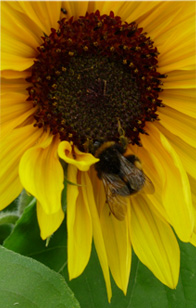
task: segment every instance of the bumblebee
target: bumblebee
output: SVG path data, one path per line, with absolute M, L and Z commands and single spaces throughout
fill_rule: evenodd
M 95 169 L 97 173 L 98 178 L 102 180 L 105 189 L 106 197 L 106 202 L 108 205 L 112 214 L 119 220 L 123 220 L 125 217 L 127 209 L 128 201 L 126 197 L 128 197 L 138 192 L 146 187 L 148 193 L 154 193 L 154 187 L 152 183 L 148 177 L 144 174 L 140 160 L 137 156 L 133 155 L 124 156 L 125 150 L 120 144 L 113 142 L 105 142 L 99 146 L 95 152 L 95 156 L 100 159 L 95 165 Z

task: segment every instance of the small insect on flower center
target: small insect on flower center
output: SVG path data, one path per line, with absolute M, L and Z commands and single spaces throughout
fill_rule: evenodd
M 153 121 L 157 119 L 157 108 L 162 105 L 159 95 L 161 82 L 161 78 L 167 77 L 157 72 L 158 52 L 150 38 L 144 33 L 142 28 L 138 28 L 135 22 L 129 24 L 122 22 L 120 17 L 114 15 L 112 11 L 109 15 L 100 15 L 99 10 L 94 13 L 88 14 L 76 20 L 63 18 L 59 23 L 59 30 L 51 29 L 51 35 L 42 37 L 43 43 L 38 49 L 39 53 L 32 67 L 32 75 L 26 80 L 32 84 L 28 88 L 29 95 L 28 100 L 33 101 L 36 110 L 34 116 L 36 121 L 35 126 L 42 128 L 49 128 L 52 134 L 59 134 L 61 140 L 72 141 L 80 150 L 91 152 L 96 141 L 110 141 L 119 142 L 122 131 L 129 143 L 140 144 L 139 133 L 145 133 L 145 121 Z

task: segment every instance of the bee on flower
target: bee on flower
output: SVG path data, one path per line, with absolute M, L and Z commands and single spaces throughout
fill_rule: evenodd
M 1 209 L 7 207 L 21 192 L 23 188 L 37 199 L 37 215 L 41 237 L 44 241 L 59 228 L 65 216 L 61 202 L 65 177 L 63 162 L 67 167 L 67 207 L 66 212 L 68 239 L 68 269 L 70 279 L 75 278 L 83 272 L 89 260 L 93 240 L 104 276 L 109 302 L 111 297 L 110 270 L 118 287 L 126 294 L 131 268 L 132 248 L 142 263 L 146 265 L 161 282 L 174 289 L 178 282 L 180 263 L 180 251 L 174 232 L 183 241 L 196 245 L 195 206 L 194 202 L 196 173 L 195 110 L 195 7 L 193 2 L 146 2 L 122 1 L 113 3 L 107 2 L 15 2 L 3 1 L 2 6 L 2 79 L 1 177 Z

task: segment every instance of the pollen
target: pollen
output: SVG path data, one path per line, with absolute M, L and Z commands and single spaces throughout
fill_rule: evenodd
M 61 53 L 61 49 L 59 48 L 57 48 L 56 51 L 57 53 Z
M 166 78 L 166 75 L 157 72 L 158 56 L 158 51 L 153 42 L 135 22 L 124 24 L 119 16 L 115 16 L 113 12 L 108 15 L 100 15 L 99 10 L 94 13 L 87 14 L 77 20 L 64 18 L 59 21 L 59 30 L 51 29 L 51 35 L 42 37 L 43 43 L 38 48 L 39 53 L 31 70 L 31 77 L 26 78 L 30 85 L 27 89 L 29 94 L 28 101 L 32 101 L 36 109 L 34 116 L 36 121 L 35 126 L 45 129 L 49 128 L 52 134 L 59 135 L 61 140 L 66 140 L 77 146 L 80 150 L 90 152 L 92 147 L 97 141 L 118 142 L 124 138 L 130 143 L 140 145 L 140 134 L 145 133 L 145 122 L 158 119 L 157 111 L 159 107 L 163 106 L 159 97 L 162 83 L 161 79 Z M 119 131 L 119 124 L 122 129 Z

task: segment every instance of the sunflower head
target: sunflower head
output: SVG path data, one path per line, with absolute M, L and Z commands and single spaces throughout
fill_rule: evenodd
M 93 147 L 96 141 L 112 141 L 119 142 L 119 122 L 129 143 L 140 144 L 139 134 L 144 132 L 145 121 L 154 121 L 158 116 L 156 112 L 158 106 L 163 106 L 159 97 L 160 87 L 165 76 L 157 72 L 158 52 L 152 41 L 135 22 L 124 24 L 119 16 L 114 16 L 113 11 L 108 15 L 101 15 L 98 10 L 94 13 L 88 14 L 76 20 L 64 18 L 59 21 L 59 30 L 52 29 L 51 34 L 42 37 L 43 42 L 38 49 L 39 53 L 32 68 L 32 75 L 26 79 L 32 84 L 28 88 L 29 95 L 28 100 L 32 101 L 36 109 L 34 116 L 36 122 L 35 126 L 46 128 L 49 126 L 52 134 L 59 134 L 61 140 L 72 141 L 80 150 L 94 152 Z

